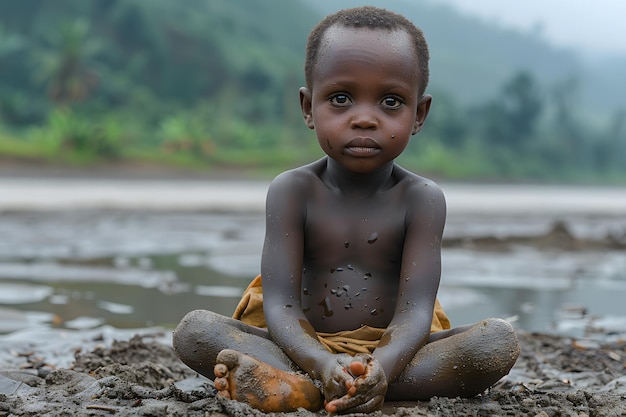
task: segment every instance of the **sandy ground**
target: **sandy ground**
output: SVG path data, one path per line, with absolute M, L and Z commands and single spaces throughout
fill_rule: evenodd
M 215 398 L 212 382 L 194 373 L 177 359 L 167 341 L 168 331 L 138 335 L 126 340 L 109 340 L 105 335 L 92 332 L 83 334 L 84 340 L 56 353 L 45 348 L 45 343 L 18 345 L 9 343 L 0 348 L 2 354 L 9 355 L 0 368 L 0 416 L 261 416 L 265 415 L 238 402 Z M 519 332 L 522 349 L 521 356 L 510 374 L 483 395 L 472 399 L 434 398 L 426 402 L 402 403 L 386 403 L 383 411 L 370 414 L 380 416 L 580 416 L 626 416 L 626 377 L 624 371 L 626 344 L 625 340 L 605 338 L 603 342 L 565 338 Z M 284 416 L 302 417 L 327 414 L 301 410 Z M 64 367 L 57 366 L 69 352 L 76 358 Z

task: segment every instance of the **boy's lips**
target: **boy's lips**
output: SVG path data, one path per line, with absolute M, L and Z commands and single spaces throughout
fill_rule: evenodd
M 377 142 L 370 138 L 360 137 L 354 139 L 347 143 L 344 149 L 344 153 L 353 156 L 372 156 L 380 152 L 380 147 Z

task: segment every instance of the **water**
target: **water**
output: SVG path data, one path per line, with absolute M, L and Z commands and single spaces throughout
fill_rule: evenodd
M 263 225 L 260 216 L 207 214 L 199 213 L 144 213 L 125 211 L 83 211 L 7 213 L 0 216 L 0 235 L 5 236 L 0 246 L 0 309 L 4 318 L 0 321 L 0 331 L 8 331 L 25 326 L 43 324 L 73 328 L 88 328 L 105 323 L 121 327 L 139 327 L 155 325 L 173 326 L 187 311 L 196 308 L 207 308 L 225 313 L 233 309 L 233 305 L 240 295 L 258 266 L 258 247 L 262 238 Z
M 145 210 L 135 204 L 122 210 L 85 207 L 77 211 L 57 204 L 44 210 L 40 206 L 18 211 L 16 203 L 0 216 L 0 334 L 22 329 L 47 328 L 89 329 L 104 325 L 125 328 L 160 326 L 172 328 L 186 312 L 199 308 L 210 309 L 229 316 L 246 286 L 258 272 L 264 228 L 263 216 L 256 201 L 264 192 L 257 192 L 252 210 L 193 211 L 207 206 L 187 206 L 179 199 L 175 208 Z M 626 253 L 606 247 L 573 251 L 515 242 L 507 246 L 477 247 L 458 245 L 444 248 L 442 282 L 439 297 L 454 326 L 489 317 L 503 317 L 528 330 L 581 334 L 593 326 L 616 332 L 626 331 Z M 610 209 L 604 212 L 596 207 L 529 211 L 517 206 L 498 211 L 494 209 L 494 199 L 490 199 L 490 207 L 484 210 L 451 208 L 445 237 L 450 240 L 467 237 L 519 237 L 545 234 L 556 220 L 562 221 L 577 237 L 595 239 L 611 234 L 618 237 L 626 235 L 626 218 L 616 211 L 620 204 L 595 199 Z M 507 190 L 499 190 L 501 202 L 507 202 Z M 460 201 L 457 193 L 448 202 Z M 132 199 L 131 192 L 120 200 Z M 470 195 L 472 190 L 459 188 Z

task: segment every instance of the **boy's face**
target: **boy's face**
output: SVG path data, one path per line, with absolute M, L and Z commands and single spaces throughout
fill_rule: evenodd
M 411 135 L 417 133 L 423 125 L 430 106 L 431 96 L 418 97 L 420 76 L 411 38 L 406 32 L 348 28 L 334 25 L 324 35 L 312 74 L 310 90 L 304 87 L 300 91 L 300 99 L 305 122 L 311 129 L 315 129 L 318 141 L 326 154 L 353 172 L 368 173 L 394 160 L 406 147 Z

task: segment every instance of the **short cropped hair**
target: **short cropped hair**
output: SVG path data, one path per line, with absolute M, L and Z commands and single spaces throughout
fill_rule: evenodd
M 421 78 L 418 93 L 420 97 L 425 93 L 429 78 L 429 53 L 428 46 L 422 31 L 406 18 L 399 14 L 383 9 L 370 6 L 365 6 L 341 10 L 324 18 L 309 34 L 306 47 L 305 68 L 305 78 L 308 89 L 312 87 L 312 76 L 313 68 L 319 52 L 321 41 L 328 29 L 336 25 L 351 28 L 360 28 L 391 31 L 396 30 L 403 30 L 408 33 L 412 40 L 414 47 L 414 53 L 418 63 L 419 74 Z

